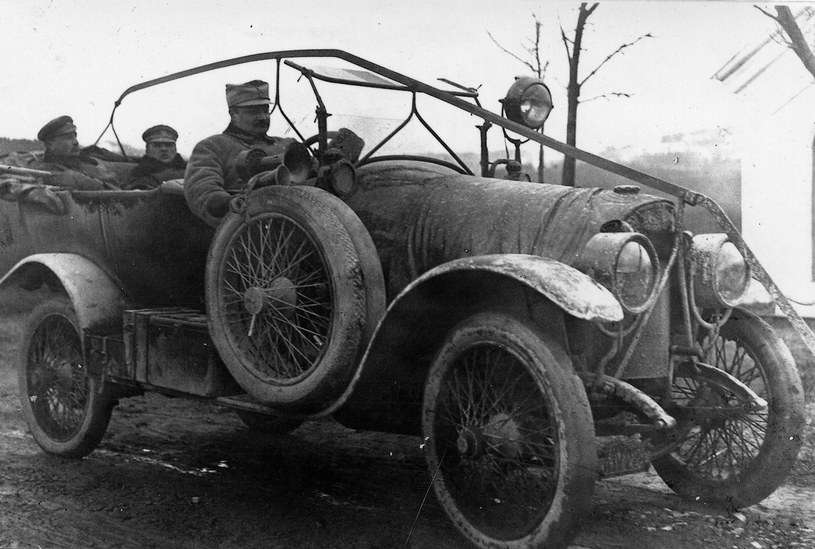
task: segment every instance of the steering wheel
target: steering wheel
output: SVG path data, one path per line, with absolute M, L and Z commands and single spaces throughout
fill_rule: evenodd
M 310 148 L 313 145 L 319 141 L 320 133 L 313 135 L 303 141 L 303 145 Z M 326 138 L 327 142 L 337 137 L 339 133 L 338 131 L 326 131 Z

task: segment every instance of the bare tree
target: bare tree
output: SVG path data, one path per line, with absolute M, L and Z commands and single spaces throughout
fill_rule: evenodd
M 528 57 L 523 58 L 517 55 L 500 44 L 492 35 L 488 30 L 487 33 L 490 38 L 500 49 L 520 62 L 529 68 L 532 73 L 538 78 L 543 80 L 547 69 L 549 65 L 549 61 L 542 60 L 540 44 L 542 27 L 542 23 L 534 13 L 533 16 L 535 28 L 534 40 L 529 44 L 523 47 Z M 538 154 L 538 182 L 544 183 L 544 146 L 540 144 Z
M 568 37 L 561 24 L 560 31 L 561 39 L 565 47 L 569 68 L 569 80 L 567 86 L 567 116 L 566 139 L 567 144 L 576 146 L 578 104 L 596 99 L 614 97 L 630 97 L 630 94 L 618 92 L 603 94 L 584 100 L 580 98 L 582 87 L 604 66 L 616 56 L 623 54 L 625 50 L 645 38 L 653 37 L 650 33 L 642 35 L 635 40 L 621 45 L 598 64 L 588 75 L 581 79 L 579 69 L 585 28 L 588 19 L 600 4 L 592 4 L 582 3 L 579 8 L 578 16 L 573 37 Z M 540 45 L 542 25 L 538 17 L 533 14 L 535 25 L 535 38 L 525 49 L 527 56 L 524 57 L 517 55 L 503 46 L 488 32 L 489 36 L 500 49 L 528 67 L 533 74 L 542 80 L 550 61 L 542 62 Z M 566 156 L 564 160 L 561 184 L 568 186 L 575 186 L 576 164 L 574 157 Z M 541 147 L 539 158 L 539 181 L 543 182 L 543 148 Z
M 583 86 L 604 66 L 616 56 L 624 53 L 624 50 L 634 45 L 642 39 L 653 37 L 650 33 L 644 34 L 631 42 L 623 44 L 603 59 L 597 66 L 581 79 L 579 75 L 579 67 L 585 27 L 588 19 L 600 4 L 595 3 L 590 6 L 585 3 L 581 3 L 573 37 L 569 38 L 561 25 L 561 39 L 564 45 L 569 65 L 569 81 L 567 87 L 567 114 L 566 143 L 576 147 L 577 121 L 578 105 L 595 99 L 613 97 L 631 97 L 628 93 L 614 92 L 600 95 L 581 101 L 580 97 Z M 574 186 L 576 174 L 576 161 L 574 157 L 566 156 L 563 163 L 562 180 L 562 186 Z
M 797 17 L 793 15 L 789 7 L 785 5 L 775 5 L 776 16 L 757 6 L 756 8 L 767 16 L 776 21 L 781 28 L 786 34 L 789 40 L 788 45 L 796 54 L 802 62 L 807 71 L 815 77 L 815 55 L 807 42 L 801 29 L 797 21 Z

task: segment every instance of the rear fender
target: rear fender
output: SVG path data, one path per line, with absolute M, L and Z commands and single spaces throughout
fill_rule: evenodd
M 85 257 L 75 254 L 63 253 L 33 254 L 19 262 L 0 280 L 0 292 L 15 286 L 30 289 L 36 289 L 46 283 L 53 292 L 62 288 L 71 301 L 82 329 L 100 332 L 121 328 L 122 312 L 129 305 L 119 284 L 115 281 L 99 266 Z
M 345 405 L 335 416 L 348 426 L 398 432 L 417 433 L 425 377 L 432 358 L 448 332 L 459 322 L 477 312 L 485 310 L 504 311 L 518 318 L 534 322 L 542 331 L 568 349 L 564 320 L 566 315 L 593 322 L 619 321 L 623 318 L 622 308 L 610 292 L 586 275 L 567 265 L 550 259 L 520 254 L 503 254 L 464 258 L 443 264 L 427 272 L 406 287 L 391 304 L 376 331 L 351 386 L 338 404 Z

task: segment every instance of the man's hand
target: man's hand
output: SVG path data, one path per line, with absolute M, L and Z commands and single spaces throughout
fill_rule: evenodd
M 218 193 L 214 194 L 207 200 L 206 209 L 209 214 L 216 218 L 223 218 L 229 210 L 229 205 L 232 197 L 227 193 L 223 193 Z

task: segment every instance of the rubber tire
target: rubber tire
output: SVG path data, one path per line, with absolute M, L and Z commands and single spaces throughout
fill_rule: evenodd
M 287 434 L 297 429 L 303 424 L 302 420 L 281 417 L 246 411 L 244 410 L 236 410 L 236 414 L 241 420 L 251 431 L 273 435 L 282 435 Z
M 37 400 L 32 393 L 36 391 L 36 383 L 33 379 L 35 372 L 30 365 L 30 353 L 35 351 L 36 338 L 42 337 L 39 330 L 47 322 L 68 322 L 62 326 L 68 328 L 66 336 L 76 338 L 66 345 L 51 349 L 52 356 L 57 356 L 61 353 L 70 360 L 68 346 L 72 345 L 75 352 L 82 353 L 82 341 L 81 332 L 74 310 L 67 298 L 60 296 L 53 296 L 38 304 L 26 318 L 23 328 L 23 339 L 17 358 L 18 383 L 22 413 L 36 442 L 46 453 L 69 458 L 80 458 L 86 456 L 95 449 L 105 434 L 116 401 L 104 394 L 100 379 L 85 374 L 86 386 L 82 417 L 75 429 L 67 436 L 57 436 L 45 422 L 47 411 L 37 408 Z M 72 364 L 71 373 L 75 374 L 85 361 Z M 55 389 L 56 383 L 48 388 Z
M 599 469 L 596 450 L 592 417 L 584 386 L 574 373 L 569 358 L 560 346 L 539 331 L 512 317 L 498 313 L 478 313 L 463 321 L 450 331 L 432 363 L 426 383 L 422 417 L 427 463 L 437 498 L 447 514 L 463 535 L 477 546 L 495 548 L 566 547 L 574 536 L 592 505 L 592 496 Z M 437 434 L 435 424 L 440 395 L 444 394 L 447 375 L 455 369 L 459 357 L 468 351 L 486 345 L 509 352 L 523 368 L 533 382 L 538 402 L 546 402 L 557 429 L 557 466 L 558 482 L 549 505 L 540 509 L 544 514 L 533 519 L 534 526 L 523 525 L 523 532 L 497 535 L 485 532 L 470 520 L 447 485 L 447 474 L 439 462 L 466 463 L 452 440 L 442 443 L 443 434 Z M 495 528 L 500 528 L 507 516 L 513 516 L 512 512 L 495 508 L 498 515 Z M 501 501 L 487 497 L 484 502 L 499 505 Z M 461 502 L 471 504 L 474 499 L 462 495 Z M 467 478 L 483 478 L 477 474 Z M 486 424 L 496 421 L 491 417 Z M 493 450 L 491 457 L 499 455 Z
M 364 277 L 353 240 L 327 193 L 304 187 L 267 187 L 250 196 L 244 213 L 227 215 L 213 239 L 208 255 L 205 284 L 208 324 L 210 335 L 227 368 L 241 387 L 263 403 L 299 413 L 312 413 L 323 409 L 341 394 L 353 375 L 365 332 L 367 303 Z M 248 225 L 270 219 L 279 219 L 307 237 L 320 257 L 320 269 L 326 274 L 330 291 L 330 325 L 318 356 L 305 371 L 290 379 L 264 370 L 266 364 L 258 364 L 258 358 L 245 350 L 227 320 L 227 311 L 222 304 L 223 280 L 232 247 Z
M 782 484 L 794 464 L 801 445 L 805 416 L 804 393 L 794 360 L 787 346 L 766 322 L 758 318 L 743 313 L 733 317 L 721 327 L 719 341 L 727 340 L 735 342 L 746 351 L 765 378 L 765 390 L 752 389 L 769 402 L 765 437 L 757 454 L 734 478 L 717 479 L 688 467 L 677 450 L 653 461 L 654 468 L 667 485 L 685 500 L 698 501 L 731 510 L 750 506 L 763 500 Z M 721 365 L 709 363 L 717 368 Z
M 356 214 L 346 203 L 334 195 L 314 187 L 299 187 L 302 192 L 320 197 L 320 199 L 333 208 L 334 212 L 341 221 L 353 243 L 358 258 L 364 285 L 366 302 L 366 317 L 363 344 L 360 348 L 360 360 L 378 324 L 384 316 L 387 307 L 385 285 L 380 258 L 370 233 Z

